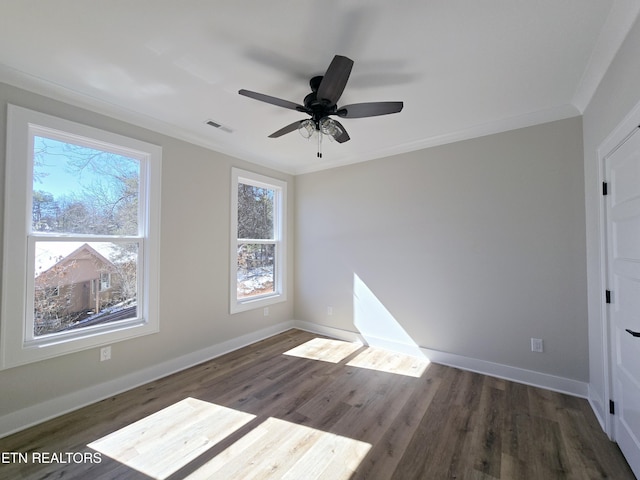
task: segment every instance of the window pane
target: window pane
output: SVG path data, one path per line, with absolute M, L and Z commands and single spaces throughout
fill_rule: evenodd
M 273 218 L 275 190 L 241 183 L 238 183 L 238 227 L 237 238 L 242 239 L 274 239 L 274 225 Z
M 34 337 L 47 334 L 72 330 L 137 317 L 137 285 L 138 247 L 137 243 L 83 242 L 54 242 L 38 241 L 35 245 L 35 272 L 33 305 L 34 309 Z
M 63 142 L 48 138 L 34 136 L 32 219 L 32 230 L 39 232 L 95 234 L 100 235 L 138 235 L 138 205 L 140 166 L 140 161 L 109 152 Z
M 275 293 L 274 265 L 275 261 L 275 244 L 259 244 L 243 243 L 238 245 L 237 296 L 238 299 L 266 294 Z

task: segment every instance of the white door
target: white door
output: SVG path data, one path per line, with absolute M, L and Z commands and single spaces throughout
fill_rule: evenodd
M 607 209 L 607 256 L 608 288 L 611 293 L 610 298 L 609 315 L 611 331 L 613 398 L 615 402 L 614 427 L 615 438 L 636 476 L 640 479 L 640 129 L 636 128 L 633 134 L 604 161 L 609 192 L 606 197 Z

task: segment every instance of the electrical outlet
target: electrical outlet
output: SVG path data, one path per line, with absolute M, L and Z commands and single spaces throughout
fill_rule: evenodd
M 112 359 L 111 358 L 111 346 L 106 346 L 108 347 L 102 347 L 100 350 L 100 361 L 104 361 Z
M 538 338 L 531 338 L 531 351 L 534 352 L 541 353 L 544 351 L 543 346 L 543 340 Z
M 328 316 L 332 316 L 333 314 L 333 308 L 332 306 L 328 306 L 327 309 L 327 314 Z
M 269 307 L 264 307 L 263 314 L 265 316 L 269 316 Z

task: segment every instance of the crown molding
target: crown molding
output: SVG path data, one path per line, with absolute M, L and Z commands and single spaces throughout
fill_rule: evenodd
M 636 0 L 614 0 L 612 7 L 606 19 L 593 49 L 586 68 L 572 99 L 572 103 L 582 115 L 586 109 L 620 48 L 640 14 L 640 3 Z

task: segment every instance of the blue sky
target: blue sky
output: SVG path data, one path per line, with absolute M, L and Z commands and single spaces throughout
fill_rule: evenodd
M 46 143 L 46 150 L 51 154 L 43 154 L 38 158 L 42 161 L 34 165 L 34 172 L 35 176 L 33 186 L 34 191 L 43 191 L 52 193 L 56 199 L 63 195 L 82 192 L 82 185 L 91 182 L 90 175 L 84 175 L 82 179 L 68 171 L 68 158 L 62 155 L 62 147 L 64 143 L 56 140 L 39 137 L 34 137 L 34 151 L 39 152 Z
M 39 152 L 37 161 L 34 165 L 34 175 L 33 190 L 49 192 L 57 199 L 64 195 L 79 194 L 83 193 L 83 187 L 88 187 L 99 179 L 99 175 L 95 173 L 89 168 L 85 168 L 79 173 L 73 171 L 69 157 L 64 150 L 66 143 L 57 140 L 34 136 L 34 151 Z M 98 154 L 100 151 L 89 148 L 83 148 L 82 152 L 88 155 L 94 153 Z M 44 149 L 47 153 L 42 153 Z

